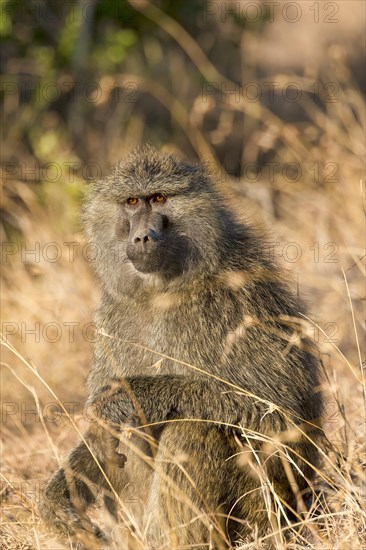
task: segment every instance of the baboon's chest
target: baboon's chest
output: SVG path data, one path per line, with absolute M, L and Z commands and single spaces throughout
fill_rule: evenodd
M 197 368 L 212 372 L 214 365 L 218 370 L 221 364 L 228 334 L 228 326 L 236 326 L 238 314 L 234 307 L 219 308 L 216 303 L 207 298 L 179 304 L 180 306 L 156 308 L 151 311 L 145 311 L 144 316 L 139 316 L 133 311 L 126 311 L 126 315 L 117 323 L 113 327 L 116 338 L 112 346 L 114 359 L 119 365 L 122 375 L 181 374 L 192 374 L 192 365 Z

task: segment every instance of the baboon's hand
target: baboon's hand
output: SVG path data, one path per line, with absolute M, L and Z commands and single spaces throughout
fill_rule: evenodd
M 43 491 L 39 509 L 40 514 L 47 525 L 64 535 L 72 536 L 80 534 L 85 538 L 90 537 L 103 538 L 103 534 L 97 526 L 92 523 L 86 514 L 87 507 L 94 502 L 100 489 L 103 485 L 104 479 L 97 464 L 91 456 L 89 449 L 83 440 L 67 456 L 62 467 L 58 470 L 48 482 Z M 93 437 L 89 431 L 84 437 L 89 446 L 93 447 Z
M 139 424 L 138 413 L 136 409 L 136 403 L 133 402 L 133 397 L 129 392 L 123 380 L 114 382 L 101 388 L 96 396 L 93 398 L 92 403 L 93 411 L 97 419 L 112 425 L 120 426 L 122 424 L 135 427 Z
M 91 542 L 96 539 L 105 540 L 105 535 L 97 525 L 92 522 L 84 515 L 82 516 L 77 513 L 69 500 L 58 497 L 57 501 L 45 496 L 39 505 L 39 511 L 42 518 L 46 525 L 60 534 L 64 536 L 69 536 L 73 537 L 77 535 L 83 539 L 87 539 Z

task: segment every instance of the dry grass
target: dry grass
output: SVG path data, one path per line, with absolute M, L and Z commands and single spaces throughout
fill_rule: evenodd
M 261 143 L 276 143 L 276 157 L 283 163 L 296 162 L 304 175 L 298 182 L 289 184 L 279 173 L 270 185 L 264 173 L 255 186 L 244 179 L 233 181 L 226 176 L 226 184 L 239 195 L 244 196 L 252 217 L 269 220 L 279 245 L 275 252 L 285 252 L 287 243 L 295 243 L 302 256 L 295 262 L 282 260 L 285 266 L 298 277 L 300 291 L 308 300 L 312 309 L 306 322 L 307 330 L 317 342 L 322 353 L 325 373 L 323 387 L 326 402 L 324 430 L 330 444 L 322 449 L 323 461 L 317 480 L 315 509 L 300 519 L 299 530 L 279 529 L 275 536 L 275 547 L 352 550 L 366 548 L 366 472 L 365 399 L 366 393 L 364 347 L 366 329 L 364 313 L 365 250 L 363 245 L 365 224 L 364 173 L 364 100 L 353 84 L 348 82 L 348 73 L 338 52 L 334 61 L 340 88 L 339 102 L 327 104 L 324 110 L 312 103 L 308 105 L 308 124 L 285 123 L 259 104 L 234 104 L 229 101 L 219 106 L 229 113 L 240 109 L 252 120 L 262 120 L 255 139 Z M 75 541 L 58 541 L 40 522 L 36 505 L 44 482 L 55 469 L 64 453 L 71 448 L 87 425 L 82 413 L 85 394 L 83 387 L 92 356 L 92 331 L 88 328 L 100 293 L 82 253 L 83 241 L 69 214 L 59 207 L 60 195 L 49 195 L 46 208 L 39 206 L 35 193 L 24 182 L 15 180 L 12 185 L 23 204 L 5 193 L 5 205 L 19 221 L 26 248 L 32 249 L 40 242 L 39 256 L 23 255 L 20 240 L 4 266 L 2 284 L 2 321 L 8 343 L 2 346 L 2 397 L 3 405 L 1 491 L 2 509 L 0 543 L 6 549 L 46 548 L 76 548 Z M 168 93 L 142 79 L 141 83 L 166 104 L 178 126 L 186 133 L 197 154 L 210 163 L 217 163 L 209 134 L 205 133 L 198 113 L 181 105 L 174 103 Z M 179 37 L 179 43 L 194 60 L 199 71 L 208 78 L 227 82 L 204 55 L 197 55 L 199 46 L 190 42 L 183 33 L 151 10 L 151 14 L 168 33 Z M 316 183 L 310 167 L 314 162 L 322 166 L 334 161 L 339 169 L 335 182 Z M 144 547 L 143 533 L 135 541 L 112 525 L 114 541 L 109 548 Z M 129 139 L 135 143 L 143 132 L 140 121 L 130 124 L 120 148 L 127 150 Z M 63 257 L 54 263 L 47 260 L 54 252 L 43 246 L 53 242 L 58 243 Z M 241 548 L 265 547 L 273 533 L 263 540 L 243 541 Z M 100 524 L 108 527 L 108 517 L 99 509 L 92 512 Z M 79 243 L 72 262 L 70 256 L 70 242 Z M 263 476 L 263 490 L 269 492 L 268 484 Z M 117 78 L 129 80 L 130 75 L 119 74 Z M 295 248 L 286 248 L 292 259 Z M 272 78 L 281 82 L 282 73 Z M 273 209 L 275 195 L 277 214 Z

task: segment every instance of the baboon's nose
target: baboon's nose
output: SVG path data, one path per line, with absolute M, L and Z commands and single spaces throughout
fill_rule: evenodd
M 151 240 L 151 235 L 147 234 L 140 236 L 136 236 L 134 239 L 134 244 L 136 244 L 140 243 L 145 244 L 149 241 Z
M 134 254 L 141 254 L 150 253 L 154 251 L 157 245 L 157 241 L 159 240 L 159 236 L 154 230 L 150 229 L 146 229 L 135 233 L 131 240 L 132 249 Z

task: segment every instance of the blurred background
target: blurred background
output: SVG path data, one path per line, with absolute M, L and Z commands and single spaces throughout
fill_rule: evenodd
M 364 381 L 365 301 L 365 196 L 364 191 L 365 3 L 357 0 L 300 1 L 99 0 L 37 1 L 3 0 L 1 4 L 2 188 L 1 218 L 2 260 L 2 382 L 4 455 L 2 472 L 3 526 L 2 542 L 7 548 L 59 547 L 38 528 L 36 504 L 44 480 L 57 465 L 57 461 L 78 437 L 59 403 L 63 403 L 79 427 L 83 427 L 84 384 L 92 356 L 93 314 L 100 293 L 89 264 L 89 253 L 80 230 L 79 209 L 88 181 L 107 172 L 109 166 L 135 147 L 147 142 L 195 162 L 201 161 L 237 199 L 240 214 L 271 229 L 273 252 L 297 282 L 299 294 L 309 302 L 308 334 L 319 344 L 325 368 L 324 387 L 326 394 L 325 429 L 338 451 L 337 459 L 355 488 L 356 502 L 365 489 L 364 407 L 366 390 Z M 366 521 L 357 507 L 357 526 L 350 532 L 339 518 L 332 523 L 333 536 L 357 549 Z M 343 507 L 354 502 L 345 490 L 337 499 Z

